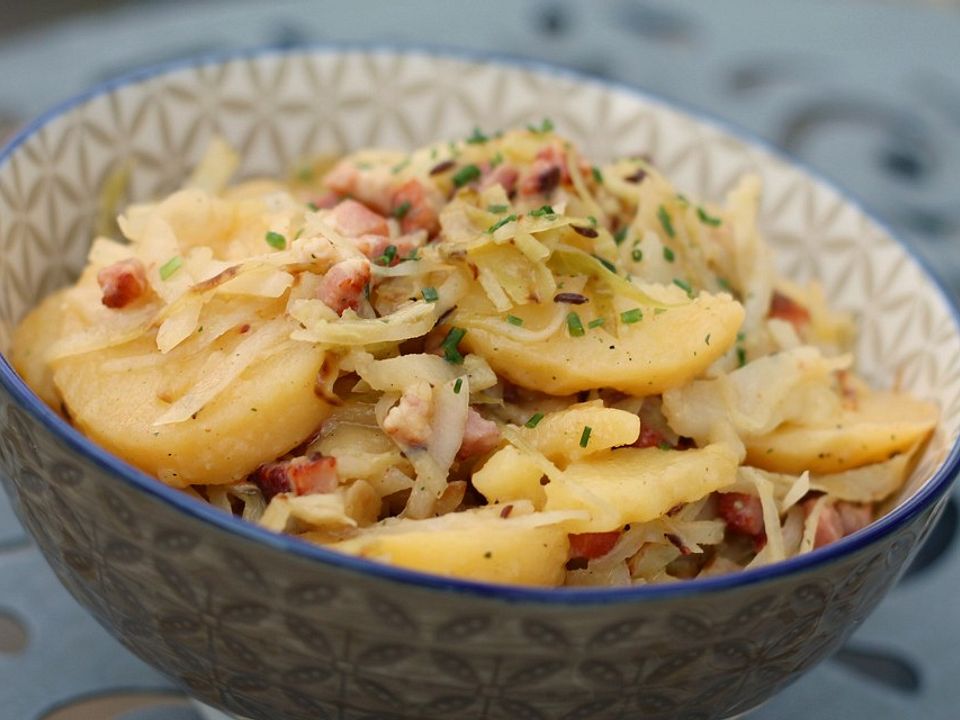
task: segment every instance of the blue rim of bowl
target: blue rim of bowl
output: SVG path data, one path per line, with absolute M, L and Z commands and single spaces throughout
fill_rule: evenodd
M 654 601 L 732 590 L 768 582 L 823 566 L 852 555 L 892 533 L 944 496 L 960 470 L 960 438 L 956 441 L 936 471 L 911 498 L 862 530 L 820 549 L 767 566 L 709 578 L 678 581 L 670 584 L 603 588 L 540 588 L 462 580 L 401 568 L 336 552 L 291 536 L 278 534 L 228 514 L 166 485 L 97 446 L 46 406 L 15 372 L 4 355 L 0 354 L 0 383 L 23 408 L 69 447 L 136 488 L 196 519 L 208 522 L 220 529 L 266 546 L 347 571 L 430 590 L 460 593 L 502 601 L 554 605 L 586 605 Z M 893 239 L 922 269 L 950 310 L 955 327 L 960 333 L 960 306 L 929 263 L 873 212 L 863 200 L 767 142 L 705 110 L 661 96 L 623 82 L 598 77 L 527 57 L 435 45 L 394 43 L 326 42 L 291 46 L 269 46 L 209 53 L 138 69 L 99 84 L 47 110 L 15 134 L 0 151 L 0 167 L 28 139 L 53 120 L 99 96 L 175 72 L 236 61 L 275 56 L 355 53 L 411 55 L 433 60 L 487 63 L 510 69 L 537 72 L 553 78 L 603 87 L 682 114 L 765 152 L 773 158 L 802 171 L 806 176 L 837 194 Z

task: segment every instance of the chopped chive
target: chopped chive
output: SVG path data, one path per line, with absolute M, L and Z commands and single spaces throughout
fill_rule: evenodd
M 722 222 L 720 218 L 709 215 L 703 207 L 697 207 L 697 214 L 701 222 L 714 227 L 719 226 Z
M 673 446 L 669 442 L 665 441 L 661 441 L 657 446 L 660 450 L 667 451 L 672 450 Z
M 436 288 L 430 286 L 426 286 L 422 288 L 421 292 L 423 299 L 427 302 L 437 302 L 439 298 Z
M 613 273 L 617 273 L 617 269 L 615 265 L 611 262 L 599 256 L 593 255 L 594 258 L 598 261 L 608 270 Z
M 298 240 L 302 235 L 304 231 L 304 228 L 300 227 L 302 228 L 298 229 L 294 237 L 294 240 Z
M 605 322 L 605 318 L 599 317 L 592 320 L 588 323 L 588 328 L 592 329 L 603 326 Z
M 593 429 L 589 426 L 584 426 L 579 442 L 580 448 L 586 448 L 589 442 L 590 436 Z
M 621 245 L 625 240 L 628 232 L 626 226 L 616 231 L 613 236 L 614 241 L 617 245 Z
M 507 315 L 506 321 L 512 325 L 517 326 L 523 326 L 523 319 L 514 315 Z
M 509 209 L 509 205 L 502 205 L 499 204 L 495 205 L 487 205 L 487 211 L 491 213 L 498 214 L 504 213 Z
M 539 217 L 549 215 L 553 215 L 556 213 L 550 205 L 544 205 L 539 208 L 530 212 L 529 215 L 535 217 Z
M 381 265 L 388 266 L 391 264 L 396 257 L 397 253 L 397 249 L 396 245 L 390 244 L 384 250 L 383 254 L 378 258 L 376 262 Z
M 398 206 L 394 209 L 392 213 L 393 217 L 399 220 L 404 218 L 410 210 L 412 206 L 410 201 L 405 200 Z
M 658 218 L 665 233 L 671 238 L 675 238 L 675 231 L 673 226 L 671 217 L 666 209 L 663 205 L 660 205 L 657 212 Z
M 453 175 L 452 180 L 455 186 L 459 188 L 475 180 L 480 177 L 481 173 L 480 169 L 474 164 L 470 164 L 461 168 Z
M 691 285 L 687 282 L 679 278 L 673 278 L 673 284 L 683 289 L 690 298 L 694 298 L 694 291 Z
M 620 316 L 621 321 L 625 324 L 632 324 L 642 320 L 643 316 L 642 310 L 639 308 L 635 308 L 622 312 Z
M 596 227 L 598 223 L 597 219 L 593 216 L 592 215 L 587 218 L 589 222 L 592 227 Z
M 404 258 L 401 258 L 401 262 L 408 261 L 420 261 L 419 252 L 419 248 L 413 248 L 408 256 Z
M 314 169 L 309 166 L 301 166 L 297 171 L 297 179 L 301 182 L 308 183 L 314 179 Z
M 726 278 L 718 277 L 717 279 L 717 283 L 722 289 L 732 293 L 732 287 L 730 283 Z
M 670 248 L 665 246 L 663 249 L 663 255 L 664 259 L 668 262 L 674 262 L 675 256 L 674 251 Z
M 579 316 L 576 312 L 571 312 L 567 314 L 566 320 L 569 333 L 571 337 L 582 337 L 585 333 L 585 331 L 581 320 Z
M 638 262 L 642 261 L 643 257 L 642 250 L 638 247 L 636 247 L 632 250 L 631 255 L 633 261 Z
M 485 232 L 488 234 L 492 234 L 493 233 L 500 228 L 509 223 L 517 220 L 517 217 L 514 213 L 503 218 L 489 227 Z
M 688 198 L 684 195 L 679 192 L 676 196 L 677 201 L 685 207 L 690 205 Z
M 541 134 L 545 134 L 554 131 L 554 123 L 548 118 L 544 118 L 540 126 L 538 127 L 528 123 L 527 129 L 531 132 Z
M 310 210 L 315 212 L 319 210 L 319 206 L 314 202 L 313 201 L 309 201 L 308 200 L 307 205 Z
M 272 247 L 278 250 L 285 250 L 287 242 L 285 236 L 279 233 L 272 231 L 268 231 L 265 236 L 265 242 Z
M 525 424 L 525 427 L 532 429 L 536 427 L 544 417 L 544 414 L 540 412 L 536 412 L 529 418 Z
M 165 281 L 167 280 L 175 273 L 179 270 L 182 265 L 182 258 L 179 256 L 174 256 L 159 268 L 159 274 L 161 279 Z
M 445 359 L 452 364 L 462 364 L 464 359 L 458 348 L 460 342 L 467 332 L 464 328 L 452 327 L 441 344 L 444 354 Z
M 458 377 L 455 382 L 453 389 L 455 394 L 459 394 L 461 390 L 462 386 L 462 378 Z
M 737 347 L 736 352 L 738 363 L 738 367 L 744 367 L 746 363 L 746 350 L 742 347 Z
M 407 158 L 402 161 L 396 165 L 391 168 L 391 174 L 398 174 L 410 164 L 410 158 Z
M 498 151 L 489 161 L 490 167 L 492 169 L 496 167 L 503 162 L 504 159 L 502 153 Z
M 604 180 L 603 175 L 601 171 L 597 166 L 592 166 L 592 175 L 595 182 L 599 184 L 603 184 Z
M 468 144 L 482 144 L 486 143 L 489 139 L 478 127 L 474 127 L 472 134 L 464 140 Z
M 736 338 L 736 342 L 740 343 L 744 342 L 745 338 L 745 333 L 741 331 L 737 333 Z

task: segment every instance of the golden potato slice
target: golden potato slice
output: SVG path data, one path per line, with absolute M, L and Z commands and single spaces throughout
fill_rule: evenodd
M 325 354 L 309 344 L 290 343 L 287 350 L 269 355 L 247 367 L 241 375 L 191 419 L 182 422 L 162 425 L 153 424 L 171 407 L 170 401 L 185 392 L 202 373 L 211 356 L 210 351 L 189 355 L 174 352 L 161 359 L 152 333 L 124 345 L 61 359 L 54 364 L 53 378 L 75 425 L 104 448 L 173 486 L 182 487 L 192 483 L 227 483 L 243 478 L 261 464 L 275 459 L 307 439 L 326 417 L 331 407 L 314 393 L 314 385 Z M 211 349 L 226 354 L 236 345 L 236 331 L 216 342 Z
M 59 412 L 60 408 L 60 397 L 53 380 L 53 373 L 46 360 L 46 355 L 49 348 L 59 337 L 65 316 L 64 299 L 67 290 L 63 289 L 47 297 L 25 317 L 14 333 L 10 357 L 12 365 L 32 390 L 48 405 Z
M 623 410 L 604 407 L 600 401 L 572 406 L 568 409 L 548 414 L 533 428 L 522 427 L 517 430 L 525 440 L 554 463 L 564 466 L 570 462 L 613 447 L 629 445 L 636 441 L 640 432 L 640 420 L 637 415 Z M 584 431 L 589 426 L 590 432 L 584 445 Z
M 569 544 L 566 528 L 559 525 L 531 527 L 505 520 L 495 519 L 487 523 L 416 530 L 415 524 L 423 521 L 400 521 L 411 524 L 411 530 L 392 534 L 375 532 L 327 546 L 343 552 L 411 569 L 470 580 L 540 586 L 555 586 L 563 584 Z M 469 515 L 469 511 L 454 515 Z
M 552 482 L 546 486 L 547 501 L 544 511 L 585 509 L 591 513 L 591 520 L 570 520 L 566 526 L 570 532 L 598 532 L 615 530 L 628 523 L 650 521 L 663 515 L 676 505 L 694 501 L 735 481 L 738 462 L 735 453 L 727 445 L 718 443 L 703 448 L 683 451 L 663 450 L 656 448 L 624 448 L 600 454 L 572 464 L 565 470 L 563 482 Z
M 798 474 L 804 471 L 820 474 L 835 473 L 886 460 L 895 454 L 905 452 L 926 438 L 935 426 L 940 413 L 935 405 L 900 393 L 878 392 L 861 396 L 856 409 L 844 409 L 834 421 L 817 426 L 784 424 L 768 435 L 746 439 L 747 464 L 771 471 Z
M 492 331 L 489 326 L 471 327 L 471 321 L 454 318 L 450 321 L 468 328 L 462 344 L 470 351 L 483 356 L 498 374 L 521 386 L 560 395 L 596 388 L 613 388 L 635 395 L 652 395 L 683 384 L 700 373 L 732 346 L 743 317 L 743 306 L 727 296 L 716 296 L 704 293 L 688 304 L 675 306 L 657 315 L 652 308 L 644 308 L 642 321 L 620 327 L 618 339 L 601 328 L 587 329 L 584 336 L 572 337 L 563 329 L 546 340 L 531 342 Z M 516 315 L 524 317 L 523 309 L 517 308 Z
M 511 445 L 507 445 L 489 458 L 483 467 L 474 473 L 471 481 L 474 487 L 491 503 L 506 503 L 511 501 L 525 499 L 530 501 L 536 509 L 542 509 L 546 499 L 545 491 L 540 482 L 543 472 L 539 465 L 527 455 Z

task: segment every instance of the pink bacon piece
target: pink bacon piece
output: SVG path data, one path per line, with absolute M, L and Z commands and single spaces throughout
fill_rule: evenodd
M 349 238 L 357 238 L 363 235 L 376 235 L 385 236 L 389 235 L 389 229 L 385 218 L 356 200 L 348 199 L 342 201 L 334 207 L 331 216 L 337 231 Z
M 359 258 L 349 258 L 333 265 L 322 278 L 318 291 L 318 298 L 340 316 L 347 308 L 357 310 L 365 288 L 371 280 L 370 264 L 368 260 Z
M 482 417 L 476 410 L 471 407 L 468 412 L 462 443 L 457 455 L 458 460 L 485 454 L 496 448 L 500 441 L 500 430 L 495 423 Z
M 141 261 L 135 258 L 130 258 L 115 263 L 100 270 L 97 276 L 97 280 L 102 292 L 101 302 L 107 307 L 113 309 L 122 308 L 142 297 L 147 289 L 147 282 L 145 269 Z
M 303 456 L 289 460 L 275 462 L 262 465 L 251 475 L 250 480 L 258 486 L 268 502 L 277 494 L 288 493 L 303 495 L 332 492 L 338 487 L 339 479 L 336 467 L 336 457 Z

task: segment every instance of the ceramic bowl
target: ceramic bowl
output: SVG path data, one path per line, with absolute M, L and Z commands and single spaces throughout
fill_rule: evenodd
M 766 189 L 760 222 L 784 272 L 798 281 L 819 278 L 833 303 L 857 313 L 860 325 L 857 355 L 862 373 L 881 386 L 895 383 L 942 406 L 943 422 L 894 510 L 872 526 L 822 550 L 767 568 L 688 583 L 609 590 L 538 590 L 455 581 L 369 563 L 261 530 L 167 488 L 93 445 L 41 404 L 5 361 L 0 361 L 0 474 L 20 517 L 68 591 L 127 647 L 210 705 L 255 719 L 482 719 L 727 718 L 749 710 L 830 654 L 882 599 L 937 519 L 958 468 L 957 434 L 960 423 L 960 339 L 956 312 L 944 291 L 912 255 L 854 202 L 766 148 L 635 90 L 529 64 L 407 50 L 322 48 L 289 52 L 265 51 L 152 71 L 101 87 L 47 114 L 16 137 L 0 156 L 0 350 L 7 351 L 13 326 L 41 297 L 72 279 L 84 263 L 103 183 L 119 168 L 129 169 L 129 200 L 152 198 L 176 189 L 215 132 L 241 151 L 243 175 L 284 172 L 300 157 L 373 145 L 413 147 L 441 138 L 550 118 L 595 158 L 644 151 L 688 194 L 717 199 L 745 171 L 760 173 Z

